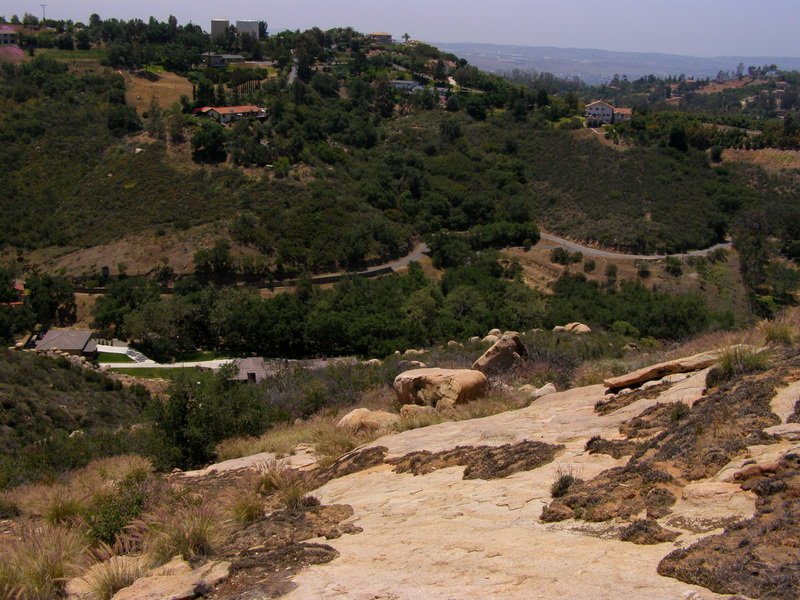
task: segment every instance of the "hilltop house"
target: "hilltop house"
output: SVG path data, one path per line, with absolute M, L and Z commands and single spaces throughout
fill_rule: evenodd
M 632 119 L 632 109 L 628 108 L 614 108 L 614 123 L 616 123 Z
M 217 107 L 204 107 L 196 111 L 203 115 L 216 120 L 222 124 L 225 124 L 231 121 L 242 118 L 266 118 L 266 109 L 251 105 L 243 106 Z
M 395 90 L 403 92 L 411 92 L 415 90 L 419 85 L 416 81 L 410 80 L 391 80 L 390 83 L 391 87 Z
M 608 103 L 601 101 L 597 101 L 586 105 L 586 111 L 585 115 L 587 127 L 596 127 L 605 124 L 610 124 L 613 122 L 614 114 L 614 108 Z
M 18 34 L 16 30 L 10 26 L 2 25 L 0 28 L 0 46 L 5 45 L 12 45 L 18 43 Z
M 377 43 L 386 44 L 393 44 L 392 34 L 385 32 L 375 32 L 368 35 L 370 40 Z

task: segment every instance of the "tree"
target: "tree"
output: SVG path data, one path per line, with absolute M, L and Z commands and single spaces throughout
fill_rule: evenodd
M 202 122 L 200 127 L 191 138 L 191 145 L 195 160 L 203 162 L 223 162 L 227 159 L 227 154 L 225 146 L 226 138 L 225 131 L 222 125 L 213 121 L 207 120 Z
M 35 276 L 27 278 L 26 285 L 30 292 L 30 301 L 31 307 L 37 316 L 37 322 L 48 328 L 52 324 L 59 326 L 67 326 L 73 324 L 77 319 L 77 310 L 74 287 L 68 280 L 61 278 L 55 278 L 46 274 L 41 276 Z
M 148 108 L 148 114 L 147 131 L 150 136 L 157 139 L 165 139 L 165 125 L 164 112 L 154 94 L 153 93 Z

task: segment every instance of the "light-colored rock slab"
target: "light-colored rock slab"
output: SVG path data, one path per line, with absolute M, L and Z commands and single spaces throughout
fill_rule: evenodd
M 770 435 L 776 435 L 792 441 L 800 440 L 800 423 L 787 423 L 775 426 L 764 429 L 764 432 Z
M 197 569 L 181 574 L 148 576 L 139 579 L 132 585 L 119 591 L 113 596 L 111 600 L 186 600 L 207 594 L 214 586 L 228 577 L 230 562 L 211 562 Z
M 736 457 L 730 462 L 719 470 L 711 479 L 711 481 L 724 482 L 734 482 L 736 474 L 744 470 L 754 466 L 775 463 L 781 459 L 785 454 L 800 452 L 800 444 L 790 441 L 786 441 L 778 444 L 753 446 L 749 446 L 746 453 Z
M 772 412 L 779 416 L 784 424 L 786 420 L 794 411 L 795 404 L 800 400 L 800 381 L 796 381 L 785 387 L 778 389 L 776 394 L 771 401 L 771 408 Z
M 472 364 L 472 369 L 479 371 L 485 374 L 492 374 L 507 370 L 511 368 L 525 357 L 527 357 L 527 350 L 518 335 L 505 335 L 496 342 L 480 357 Z
M 695 371 L 709 367 L 716 362 L 717 356 L 715 352 L 709 352 L 645 367 L 629 374 L 604 380 L 604 385 L 609 388 L 614 389 L 636 385 L 650 380 L 659 379 L 671 374 Z
M 214 472 L 222 472 L 243 469 L 255 469 L 262 463 L 270 460 L 274 460 L 278 458 L 275 453 L 266 452 L 245 457 L 224 461 L 210 466 L 200 470 L 188 471 L 180 474 L 185 477 L 201 477 L 206 476 Z M 295 454 L 281 457 L 281 460 L 288 466 L 295 468 L 300 468 L 311 465 L 316 462 L 316 458 L 314 457 L 313 448 L 309 445 L 302 444 L 297 446 Z

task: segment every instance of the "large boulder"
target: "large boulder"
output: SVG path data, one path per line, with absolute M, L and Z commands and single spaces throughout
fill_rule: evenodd
M 413 404 L 406 404 L 401 407 L 400 412 L 401 417 L 405 419 L 410 419 L 427 417 L 429 415 L 435 414 L 435 409 L 431 406 L 425 406 Z
M 478 359 L 472 364 L 472 369 L 480 371 L 486 374 L 496 373 L 507 370 L 527 356 L 527 350 L 518 335 L 504 335 Z
M 343 417 L 337 424 L 338 428 L 348 429 L 355 432 L 360 431 L 370 431 L 389 430 L 393 428 L 394 424 L 400 420 L 400 416 L 395 414 L 384 411 L 372 411 L 366 408 L 360 408 L 352 411 Z
M 401 405 L 410 404 L 416 404 L 424 406 L 431 406 L 438 409 L 445 409 L 486 396 L 489 390 L 488 380 L 482 372 L 474 370 L 462 369 L 425 368 L 403 372 L 395 378 L 393 389 Z

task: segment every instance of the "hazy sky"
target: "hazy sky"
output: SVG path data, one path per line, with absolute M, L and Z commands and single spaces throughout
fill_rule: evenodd
M 87 21 L 90 14 L 96 12 L 103 18 L 146 19 L 151 15 L 164 22 L 173 13 L 181 24 L 191 21 L 209 31 L 211 18 L 266 20 L 270 31 L 349 26 L 361 32 L 388 31 L 398 40 L 406 31 L 412 38 L 425 41 L 498 43 L 533 46 L 549 46 L 644 52 L 656 52 L 700 56 L 777 56 L 800 57 L 800 0 L 611 0 L 358 0 L 285 0 L 281 2 L 257 2 L 253 0 L 208 1 L 137 0 L 5 0 L 0 10 L 6 18 L 28 12 L 42 17 L 42 1 L 48 17 Z

